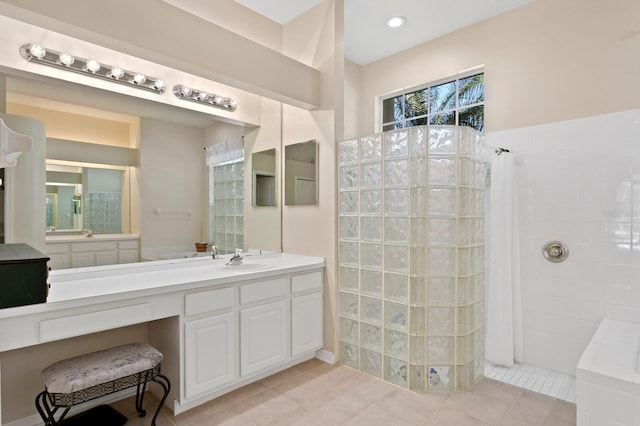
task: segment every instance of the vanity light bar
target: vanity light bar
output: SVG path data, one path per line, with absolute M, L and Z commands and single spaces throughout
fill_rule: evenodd
M 45 48 L 37 44 L 26 44 L 20 47 L 20 54 L 28 61 L 101 79 L 160 94 L 165 92 L 166 86 L 163 80 L 140 73 L 126 70 L 117 66 L 103 64 L 93 59 L 86 59 L 75 56 L 67 52 L 60 52 L 50 49 Z
M 191 101 L 232 111 L 236 109 L 238 103 L 234 99 L 214 94 L 209 93 L 205 91 L 194 89 L 190 87 L 182 85 L 175 85 L 173 88 L 173 92 L 176 97 L 180 99 Z

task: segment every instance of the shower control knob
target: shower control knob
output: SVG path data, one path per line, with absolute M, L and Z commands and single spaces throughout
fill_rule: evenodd
M 569 254 L 568 247 L 563 243 L 559 241 L 548 241 L 543 247 L 542 251 L 545 258 L 551 262 L 557 263 L 566 260 Z

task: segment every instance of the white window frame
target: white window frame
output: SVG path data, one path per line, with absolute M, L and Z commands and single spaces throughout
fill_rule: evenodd
M 419 85 L 404 88 L 381 95 L 377 96 L 377 101 L 375 107 L 375 114 L 376 118 L 375 122 L 376 132 L 383 132 L 386 125 L 398 122 L 399 121 L 388 122 L 384 122 L 384 101 L 388 99 L 407 94 L 442 84 L 460 80 L 475 75 L 485 73 L 483 66 L 470 69 L 434 81 Z M 415 117 L 405 118 L 402 120 L 403 126 L 405 121 L 418 119 L 426 117 L 428 119 L 431 115 L 429 110 L 428 114 Z M 462 110 L 482 105 L 484 109 L 485 101 L 464 106 Z M 449 111 L 456 111 L 456 125 L 458 125 L 459 114 L 460 109 L 456 102 L 456 108 Z M 456 101 L 459 97 L 459 87 L 456 83 Z

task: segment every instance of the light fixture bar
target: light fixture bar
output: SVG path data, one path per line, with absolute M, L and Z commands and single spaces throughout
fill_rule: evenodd
M 86 59 L 75 56 L 67 52 L 59 52 L 51 49 L 45 48 L 37 44 L 26 44 L 20 47 L 20 53 L 27 61 L 49 66 L 55 68 L 80 74 L 152 92 L 162 94 L 166 88 L 163 80 L 140 73 L 126 70 L 116 66 L 103 64 L 93 59 Z
M 215 107 L 231 111 L 235 110 L 238 102 L 231 98 L 209 93 L 205 91 L 196 89 L 182 85 L 175 85 L 173 88 L 173 93 L 177 98 Z

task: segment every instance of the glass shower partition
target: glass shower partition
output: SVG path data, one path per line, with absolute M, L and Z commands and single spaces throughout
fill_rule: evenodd
M 469 127 L 443 126 L 418 126 L 340 142 L 338 155 L 339 227 L 339 358 L 341 363 L 400 386 L 419 392 L 437 391 L 450 392 L 467 390 L 483 377 L 484 335 L 484 190 L 485 186 L 484 139 L 482 134 Z

